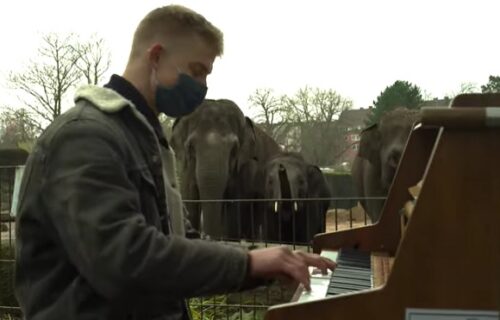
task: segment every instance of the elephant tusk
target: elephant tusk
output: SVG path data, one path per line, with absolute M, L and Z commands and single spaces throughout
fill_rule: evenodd
M 298 212 L 298 205 L 296 201 L 294 203 L 294 211 L 297 212 Z
M 278 211 L 278 203 L 279 202 L 275 201 L 274 212 L 277 213 Z

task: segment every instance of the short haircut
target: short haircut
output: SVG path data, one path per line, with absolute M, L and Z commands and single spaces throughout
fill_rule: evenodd
M 149 45 L 155 41 L 160 42 L 165 39 L 177 40 L 181 38 L 198 35 L 212 48 L 216 56 L 221 56 L 223 53 L 223 33 L 200 14 L 188 8 L 178 5 L 169 5 L 155 9 L 146 15 L 139 24 L 135 32 L 132 45 L 132 56 L 137 56 L 145 46 Z

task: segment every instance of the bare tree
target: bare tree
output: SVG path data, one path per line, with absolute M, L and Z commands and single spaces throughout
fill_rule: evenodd
M 293 97 L 284 97 L 283 102 L 289 122 L 296 124 L 300 129 L 300 149 L 305 158 L 310 162 L 323 166 L 332 164 L 336 155 L 344 146 L 345 142 L 343 138 L 342 130 L 337 123 L 338 116 L 345 110 L 352 108 L 352 101 L 345 98 L 333 90 L 323 90 L 319 88 L 311 88 L 306 86 L 298 91 Z
M 259 109 L 259 113 L 256 119 L 257 122 L 261 124 L 268 134 L 272 134 L 272 130 L 271 125 L 275 124 L 280 112 L 280 108 L 279 99 L 274 96 L 272 89 L 265 88 L 263 89 L 257 89 L 248 99 L 251 104 L 251 107 Z
M 96 85 L 109 66 L 109 59 L 104 52 L 103 41 L 95 38 L 88 42 L 79 42 L 78 37 L 74 34 L 63 36 L 56 34 L 47 34 L 42 39 L 42 44 L 38 50 L 36 58 L 31 60 L 25 71 L 17 73 L 10 73 L 9 80 L 11 86 L 21 92 L 20 100 L 41 119 L 50 123 L 61 114 L 66 94 L 84 79 L 88 82 Z
M 31 101 L 21 98 L 25 105 L 42 118 L 50 122 L 61 113 L 61 109 L 64 93 L 78 82 L 80 78 L 80 73 L 76 67 L 78 56 L 69 43 L 70 39 L 72 35 L 62 38 L 54 34 L 50 34 L 43 37 L 43 44 L 38 50 L 38 56 L 36 61 L 32 60 L 26 71 L 22 73 L 11 73 L 9 81 L 13 84 L 14 88 L 18 89 L 29 95 Z
M 0 114 L 0 145 L 3 147 L 21 147 L 30 150 L 31 147 L 40 133 L 42 129 L 37 122 L 33 119 L 33 115 L 26 109 L 22 108 L 16 109 L 4 107 Z
M 299 89 L 297 93 L 293 96 L 283 96 L 282 100 L 283 108 L 286 110 L 285 113 L 288 121 L 298 124 L 305 123 L 309 123 L 314 122 L 315 118 L 314 105 L 313 98 L 314 100 L 312 89 L 307 86 L 306 87 Z
M 251 104 L 251 107 L 259 111 L 255 120 L 267 134 L 268 134 L 278 143 L 286 145 L 286 138 L 292 125 L 288 120 L 285 109 L 282 104 L 282 99 L 274 95 L 273 90 L 268 88 L 257 89 L 248 99 Z
M 476 84 L 472 82 L 462 82 L 459 89 L 455 91 L 448 93 L 446 96 L 450 98 L 451 100 L 455 98 L 457 95 L 462 94 L 472 93 L 476 93 L 480 92 L 480 90 Z
M 344 147 L 345 141 L 340 127 L 336 122 L 339 115 L 344 111 L 352 107 L 352 101 L 348 100 L 333 90 L 323 90 L 319 88 L 312 88 L 305 86 L 291 96 L 285 95 L 279 98 L 273 94 L 272 89 L 258 89 L 250 96 L 249 100 L 254 108 L 259 110 L 256 119 L 269 134 L 278 142 L 284 145 L 286 150 L 300 151 L 309 162 L 319 165 L 329 165 L 334 162 L 335 156 Z
M 103 76 L 108 71 L 111 61 L 110 51 L 106 47 L 103 39 L 98 37 L 94 34 L 87 42 L 78 42 L 73 45 L 73 50 L 78 54 L 78 59 L 75 66 L 82 74 L 88 84 L 98 85 Z

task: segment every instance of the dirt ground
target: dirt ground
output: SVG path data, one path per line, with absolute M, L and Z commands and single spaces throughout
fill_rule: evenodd
M 359 205 L 350 209 L 343 209 L 331 210 L 327 213 L 326 222 L 326 232 L 331 232 L 353 228 L 371 224 L 371 221 L 367 215 L 365 219 L 365 213 L 363 208 Z

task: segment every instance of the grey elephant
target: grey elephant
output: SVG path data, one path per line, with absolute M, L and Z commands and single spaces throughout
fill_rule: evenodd
M 352 176 L 360 198 L 362 198 L 360 202 L 373 223 L 378 222 L 385 201 L 380 199 L 362 199 L 365 198 L 371 198 L 386 197 L 393 180 L 408 138 L 415 122 L 419 121 L 419 111 L 400 107 L 386 113 L 380 118 L 379 122 L 370 126 L 362 131 L 358 153 L 352 165 Z
M 304 159 L 299 153 L 289 152 L 284 152 L 271 159 L 267 164 L 264 171 L 265 183 L 265 199 L 279 199 L 279 201 L 268 203 L 266 224 L 264 227 L 267 240 L 272 241 L 279 241 L 285 243 L 300 243 L 307 244 L 311 241 L 315 234 L 325 232 L 326 222 L 326 213 L 330 205 L 330 200 L 314 200 L 292 201 L 288 199 L 300 199 L 329 198 L 331 194 L 329 185 L 319 167 L 308 163 Z
M 251 185 L 257 170 L 253 168 L 259 166 L 280 150 L 275 141 L 266 134 L 247 117 L 233 101 L 225 99 L 214 100 L 206 99 L 192 114 L 176 120 L 172 129 L 172 136 L 170 142 L 175 152 L 179 165 L 182 186 L 181 191 L 184 200 L 202 200 L 202 203 L 185 203 L 189 213 L 188 218 L 195 229 L 200 230 L 212 238 L 219 238 L 235 231 L 238 227 L 235 221 L 241 219 L 236 216 L 238 209 L 235 204 L 225 206 L 220 202 L 212 200 L 229 199 L 234 199 L 251 196 Z M 245 174 L 239 173 L 245 170 Z

